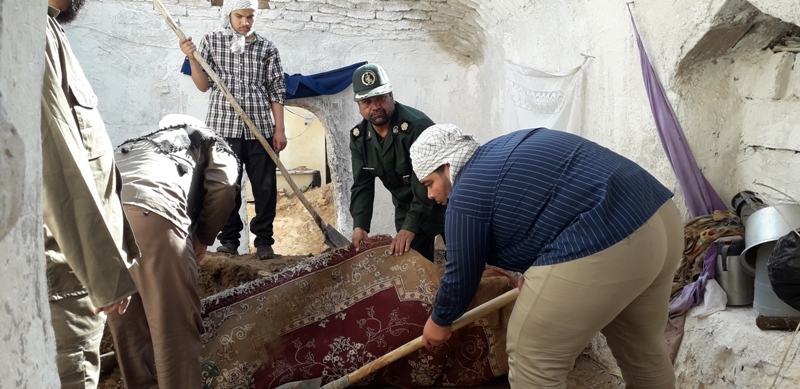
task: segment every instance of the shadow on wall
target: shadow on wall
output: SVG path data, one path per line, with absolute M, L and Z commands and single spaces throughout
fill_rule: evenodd
M 800 183 L 789 174 L 792 163 L 796 166 L 800 145 L 800 137 L 790 137 L 793 130 L 790 123 L 800 122 L 800 110 L 796 109 L 800 92 L 800 73 L 794 67 L 796 52 L 800 51 L 800 28 L 771 15 L 765 14 L 745 0 L 729 0 L 711 21 L 712 25 L 679 62 L 672 88 L 680 102 L 678 115 L 681 119 L 686 135 L 700 166 L 723 198 L 729 198 L 743 190 L 756 190 L 754 183 L 761 182 L 800 193 Z
M 708 31 L 681 60 L 678 66 L 678 74 L 686 76 L 692 72 L 696 67 L 706 65 L 710 62 L 714 63 L 718 60 L 738 54 L 752 54 L 758 51 L 784 46 L 787 37 L 799 35 L 800 27 L 763 13 L 747 1 L 741 0 L 730 0 L 720 11 L 711 22 L 712 26 Z

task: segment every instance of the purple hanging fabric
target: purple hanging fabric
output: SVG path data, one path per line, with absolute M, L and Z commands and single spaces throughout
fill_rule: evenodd
M 684 194 L 686 204 L 690 213 L 691 217 L 710 214 L 715 210 L 727 210 L 727 207 L 707 180 L 698 166 L 672 107 L 668 100 L 665 92 L 649 60 L 636 26 L 629 4 L 627 5 L 636 37 L 640 54 L 643 77 L 651 109 L 662 145 L 676 175 L 680 186 Z
M 719 244 L 720 240 L 718 239 L 711 244 L 707 249 L 705 253 L 702 272 L 696 281 L 689 284 L 684 287 L 680 296 L 670 301 L 669 308 L 669 317 L 672 318 L 686 313 L 689 309 L 702 303 L 704 295 L 705 288 L 707 281 L 714 278 L 716 274 L 716 261 L 719 251 Z

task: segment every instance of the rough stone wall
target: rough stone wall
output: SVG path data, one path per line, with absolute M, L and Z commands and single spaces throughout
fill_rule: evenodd
M 393 79 L 395 100 L 422 109 L 437 122 L 464 120 L 476 129 L 489 127 L 489 119 L 479 110 L 464 112 L 482 93 L 478 66 L 474 62 L 479 44 L 442 43 L 446 37 L 451 42 L 479 42 L 477 26 L 469 16 L 472 9 L 458 2 L 426 1 L 351 1 L 294 1 L 270 3 L 272 9 L 260 11 L 255 29 L 276 44 L 280 51 L 285 72 L 311 74 L 365 61 L 381 63 Z M 207 95 L 197 91 L 189 77 L 177 72 L 183 59 L 175 36 L 149 1 L 133 0 L 95 0 L 88 3 L 81 16 L 68 27 L 67 34 L 76 38 L 74 48 L 93 84 L 111 86 L 95 88 L 112 141 L 115 145 L 127 138 L 148 132 L 163 114 L 174 112 L 186 113 L 203 119 L 206 111 Z M 291 100 L 286 103 L 308 109 L 321 119 L 327 130 L 329 162 L 334 184 L 338 227 L 347 234 L 352 224 L 349 214 L 349 189 L 352 181 L 350 169 L 349 131 L 361 118 L 348 88 L 338 95 Z M 220 9 L 202 0 L 162 1 L 185 33 L 197 39 L 218 25 Z M 372 233 L 394 233 L 393 210 L 388 192 L 378 182 Z M 290 142 L 287 150 L 303 145 Z M 318 9 L 302 13 L 299 8 Z M 401 16 L 391 17 L 385 13 L 396 13 Z M 442 54 L 442 46 L 451 48 Z M 449 33 L 461 29 L 466 32 Z
M 40 94 L 44 56 L 44 31 L 29 26 L 44 26 L 45 9 L 42 4 L 23 3 L 13 0 L 0 0 L 0 266 L 3 270 L 4 279 L 0 286 L 0 327 L 4 329 L 0 342 L 0 388 L 51 388 L 59 386 L 55 361 L 55 342 L 51 326 L 46 286 L 41 209 Z
M 776 203 L 789 201 L 780 191 L 800 199 L 800 182 L 792 173 L 800 162 L 800 137 L 795 128 L 800 118 L 797 108 L 800 101 L 800 69 L 795 69 L 796 53 L 774 52 L 770 49 L 786 35 L 800 36 L 800 27 L 782 19 L 789 15 L 768 15 L 744 0 L 731 0 L 725 4 L 711 20 L 710 28 L 680 62 L 676 76 L 675 89 L 683 103 L 679 113 L 688 118 L 687 125 L 695 127 L 687 135 L 701 165 L 706 167 L 706 174 L 716 178 L 717 187 L 724 199 L 730 199 L 736 192 L 745 189 L 761 192 L 763 196 Z
M 311 74 L 365 60 L 382 64 L 393 80 L 396 100 L 422 109 L 438 122 L 455 122 L 484 141 L 509 131 L 501 127 L 503 112 L 504 61 L 549 71 L 559 71 L 579 65 L 582 53 L 596 57 L 589 66 L 584 87 L 583 134 L 643 165 L 675 192 L 679 204 L 683 198 L 658 139 L 643 85 L 639 60 L 625 1 L 568 3 L 551 1 L 495 0 L 273 0 L 261 11 L 256 29 L 275 42 L 282 54 L 286 73 Z M 681 0 L 672 2 L 640 1 L 631 5 L 649 55 L 675 109 L 701 168 L 726 202 L 740 190 L 751 189 L 759 177 L 769 176 L 768 182 L 796 195 L 800 188 L 787 169 L 797 164 L 797 143 L 788 128 L 795 120 L 791 108 L 797 84 L 792 54 L 772 55 L 756 47 L 780 26 L 798 22 L 800 15 L 790 0 L 710 0 L 702 2 Z M 164 112 L 185 112 L 203 118 L 206 96 L 196 92 L 188 77 L 176 75 L 182 56 L 174 39 L 148 0 L 94 0 L 68 33 L 86 36 L 92 44 L 77 48 L 78 54 L 93 60 L 84 66 L 98 84 L 115 86 L 98 92 L 104 110 L 115 110 L 108 120 L 114 142 L 142 132 Z M 308 108 L 326 124 L 330 161 L 333 171 L 339 225 L 347 231 L 350 175 L 347 133 L 359 117 L 348 90 L 336 95 L 288 102 Z M 164 0 L 186 33 L 198 37 L 218 24 L 220 10 L 204 0 Z M 375 217 L 376 232 L 393 232 L 390 214 Z M 379 185 L 376 207 L 392 209 L 388 195 Z M 749 92 L 757 85 L 772 85 L 760 95 Z M 769 91 L 779 84 L 780 100 Z
M 638 53 L 625 0 L 578 2 L 511 0 L 272 0 L 269 9 L 261 11 L 256 29 L 280 47 L 286 73 L 313 74 L 365 60 L 382 64 L 393 80 L 396 100 L 426 111 L 436 122 L 454 122 L 485 141 L 508 131 L 502 128 L 504 61 L 550 71 L 564 70 L 579 64 L 583 53 L 595 56 L 584 85 L 583 134 L 641 164 L 682 197 L 658 140 L 641 78 Z M 800 144 L 795 128 L 800 82 L 794 63 L 796 54 L 775 54 L 762 48 L 782 31 L 800 22 L 800 10 L 794 0 L 680 0 L 672 1 L 640 0 L 631 5 L 649 56 L 672 102 L 699 163 L 724 200 L 762 181 L 799 198 L 800 181 L 796 179 Z M 0 288 L 4 310 L 0 322 L 11 331 L 2 341 L 7 350 L 0 373 L 3 387 L 51 387 L 54 381 L 53 344 L 44 290 L 39 185 L 38 108 L 40 71 L 42 36 L 13 27 L 40 25 L 44 7 L 17 1 L 2 0 L 0 55 L 0 116 L 0 202 L 0 260 L 10 277 Z M 149 131 L 165 113 L 181 112 L 204 118 L 207 96 L 197 92 L 189 78 L 177 72 L 183 59 L 175 38 L 149 0 L 92 0 L 77 21 L 67 28 L 74 48 L 100 99 L 100 106 L 114 144 Z M 335 95 L 290 101 L 315 113 L 325 125 L 340 229 L 346 233 L 351 225 L 348 212 L 350 177 L 348 131 L 360 119 L 349 89 Z M 164 0 L 185 32 L 198 38 L 219 24 L 219 9 L 202 0 Z M 372 232 L 393 232 L 390 197 L 382 190 L 377 200 Z M 741 381 L 735 388 L 764 383 Z M 787 343 L 785 338 L 775 342 L 778 347 Z
M 795 54 L 774 54 L 764 47 L 799 20 L 796 4 L 785 1 L 712 0 L 703 2 L 683 1 L 666 2 L 636 1 L 631 7 L 650 59 L 666 90 L 701 169 L 726 203 L 738 192 L 745 189 L 761 191 L 777 200 L 783 197 L 754 183 L 760 181 L 800 198 L 800 184 L 792 172 L 800 162 L 800 138 L 791 127 L 797 120 L 796 99 L 800 81 L 793 65 Z M 568 69 L 580 63 L 580 52 L 595 56 L 586 77 L 583 134 L 643 165 L 676 193 L 676 200 L 682 205 L 683 197 L 659 142 L 643 85 L 638 53 L 625 1 L 580 3 L 572 6 L 559 2 L 540 2 L 524 7 L 487 34 L 488 47 L 502 46 L 503 50 L 499 55 L 512 62 L 550 71 Z
M 482 19 L 474 7 L 474 2 L 461 2 L 441 0 L 419 1 L 330 0 L 324 1 L 292 0 L 271 0 L 273 12 L 266 13 L 272 28 L 291 31 L 311 30 L 323 33 L 327 32 L 345 36 L 356 36 L 378 38 L 391 38 L 400 40 L 421 41 L 433 40 L 443 52 L 465 64 L 483 62 L 484 29 L 481 25 Z
M 784 360 L 784 354 L 790 346 L 791 333 L 780 331 L 763 331 L 754 325 L 756 316 L 751 308 L 730 308 L 706 317 L 694 317 L 688 314 L 682 346 L 676 357 L 675 364 L 678 387 L 682 389 L 736 389 L 797 388 L 800 381 L 800 362 L 795 339 Z

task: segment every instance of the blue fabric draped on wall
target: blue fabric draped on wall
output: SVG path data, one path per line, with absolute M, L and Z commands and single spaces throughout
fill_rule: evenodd
M 348 66 L 320 73 L 305 76 L 301 74 L 286 75 L 286 98 L 290 99 L 315 96 L 320 95 L 332 95 L 340 92 L 348 87 L 352 82 L 353 74 L 357 68 L 368 62 L 360 62 Z
M 331 95 L 336 94 L 347 88 L 351 84 L 353 74 L 357 68 L 368 62 L 364 61 L 347 66 L 320 73 L 313 74 L 306 76 L 298 73 L 291 75 L 284 73 L 286 85 L 286 100 L 292 99 L 322 95 Z M 184 74 L 191 75 L 191 68 L 189 64 L 188 58 L 186 58 L 181 69 Z

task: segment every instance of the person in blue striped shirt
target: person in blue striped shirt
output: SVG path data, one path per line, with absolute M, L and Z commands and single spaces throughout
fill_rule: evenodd
M 450 324 L 465 312 L 472 299 L 487 264 L 524 274 L 508 327 L 509 380 L 512 388 L 565 388 L 566 377 L 574 365 L 574 361 L 598 331 L 603 333 L 620 367 L 628 388 L 675 388 L 675 376 L 663 337 L 671 284 L 683 250 L 683 223 L 671 192 L 640 166 L 613 151 L 573 134 L 542 128 L 521 130 L 493 139 L 484 145 L 452 124 L 440 124 L 429 127 L 410 148 L 413 170 L 427 188 L 429 198 L 447 206 L 445 225 L 447 240 L 447 265 L 431 315 L 423 330 L 423 344 L 427 347 L 437 346 L 450 338 Z

